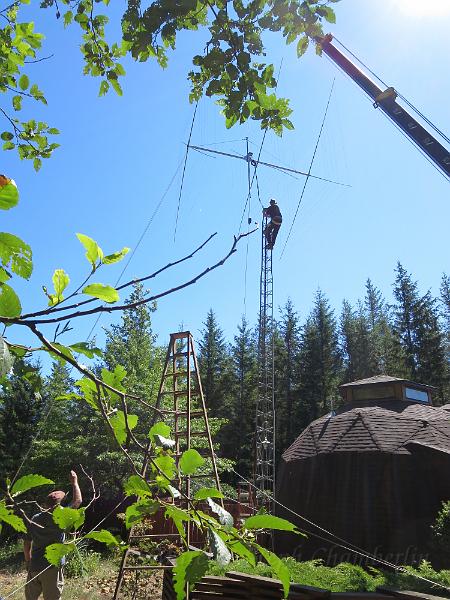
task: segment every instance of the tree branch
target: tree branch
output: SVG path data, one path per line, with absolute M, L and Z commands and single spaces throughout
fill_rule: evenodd
M 45 319 L 35 319 L 27 320 L 21 317 L 15 318 L 1 317 L 0 322 L 11 324 L 24 325 L 29 327 L 41 324 L 57 323 L 66 320 L 99 313 L 110 313 L 135 308 L 139 306 L 156 300 L 186 288 L 196 283 L 206 275 L 221 266 L 236 252 L 239 241 L 255 232 L 258 228 L 254 228 L 248 232 L 242 233 L 237 237 L 234 237 L 234 241 L 229 252 L 220 260 L 211 266 L 206 268 L 198 274 L 189 280 L 172 288 L 166 290 L 162 292 L 133 303 L 123 305 L 109 306 L 101 305 L 89 310 L 80 311 L 74 312 L 64 316 Z

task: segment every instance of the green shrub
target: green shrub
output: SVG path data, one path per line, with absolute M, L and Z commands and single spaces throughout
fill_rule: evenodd
M 74 552 L 68 555 L 64 570 L 65 577 L 72 578 L 85 577 L 95 572 L 98 568 L 100 564 L 101 556 L 99 553 L 91 551 L 86 547 L 80 547 L 80 544 Z
M 0 545 L 0 569 L 13 566 L 20 566 L 23 561 L 23 552 L 22 548 L 23 544 L 20 540 L 13 541 L 15 542 L 9 541 L 5 542 Z
M 442 502 L 442 506 L 433 525 L 431 526 L 432 536 L 432 543 L 434 547 L 438 552 L 443 553 L 448 557 L 450 557 L 450 501 Z

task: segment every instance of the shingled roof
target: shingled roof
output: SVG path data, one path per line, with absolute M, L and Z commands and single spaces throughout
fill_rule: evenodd
M 450 453 L 450 421 L 448 409 L 395 400 L 391 400 L 379 405 L 353 407 L 349 405 L 340 409 L 337 414 L 325 416 L 311 423 L 284 453 L 282 458 L 287 462 L 304 459 L 321 454 L 341 452 L 380 452 L 394 454 L 410 454 L 415 448 L 410 445 L 415 443 L 441 449 Z
M 376 375 L 376 376 L 354 381 L 341 385 L 339 389 L 346 388 L 367 385 L 379 384 L 388 383 L 401 383 L 410 384 L 416 387 L 420 387 L 426 389 L 433 390 L 437 389 L 435 387 L 425 384 L 417 383 L 403 378 L 399 378 L 386 375 Z

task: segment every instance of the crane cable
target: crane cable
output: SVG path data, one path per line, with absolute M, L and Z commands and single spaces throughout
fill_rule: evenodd
M 181 167 L 183 161 L 180 161 L 170 181 L 153 212 L 137 242 L 121 272 L 115 284 L 116 288 L 125 272 L 148 231 L 155 217 L 164 201 L 176 178 Z M 34 437 L 31 439 L 30 444 L 24 456 L 11 481 L 11 485 L 15 482 L 31 452 L 35 444 L 41 435 L 48 419 L 55 405 L 55 400 L 49 402 L 49 407 L 46 413 L 41 420 L 37 431 Z M 99 313 L 86 339 L 86 342 L 90 341 L 92 335 L 102 315 L 103 314 Z M 72 367 L 68 374 L 72 373 L 73 367 Z
M 186 146 L 183 169 L 180 187 L 177 208 L 173 239 L 175 243 L 176 238 L 179 216 L 180 207 L 183 189 L 184 185 L 185 175 L 188 157 L 189 152 L 190 148 L 190 143 L 192 135 L 198 107 L 199 102 L 197 101 L 195 105 L 194 111 L 189 133 L 188 140 Z
M 326 119 L 334 87 L 335 81 L 335 77 L 333 79 L 329 95 L 324 114 L 319 132 L 315 146 L 311 160 L 306 178 L 304 182 L 302 190 L 297 206 L 291 226 L 280 256 L 280 261 L 284 254 L 287 245 L 291 235 L 299 210 L 303 200 L 304 195 L 310 176 L 311 171 L 316 155 Z
M 450 143 L 450 138 L 428 118 L 417 108 L 404 96 L 397 90 L 395 90 L 399 98 L 403 101 L 414 111 L 419 115 L 424 122 L 425 122 L 448 143 Z M 374 77 L 387 88 L 390 86 L 385 82 L 371 69 L 337 38 L 334 35 L 333 38 L 343 48 Z
M 404 567 L 378 557 L 367 552 L 350 542 L 340 537 L 303 516 L 282 503 L 268 493 L 258 488 L 250 481 L 237 472 L 233 467 L 229 467 L 231 471 L 256 491 L 261 493 L 274 503 L 304 522 L 309 524 L 342 543 L 335 542 L 333 539 L 327 539 L 320 535 L 310 531 L 306 533 L 328 543 L 332 543 L 346 550 L 378 563 L 399 572 L 407 574 L 419 580 L 424 581 L 430 584 L 434 587 L 438 587 L 450 593 L 450 588 L 436 581 L 431 580 L 419 575 L 410 572 Z

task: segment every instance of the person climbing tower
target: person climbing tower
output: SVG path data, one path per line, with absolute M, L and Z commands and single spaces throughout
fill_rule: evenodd
M 270 221 L 267 225 L 265 231 L 266 243 L 266 249 L 272 250 L 282 222 L 282 215 L 279 207 L 277 204 L 275 199 L 271 199 L 269 207 L 263 209 L 263 213 L 265 217 L 270 217 Z

